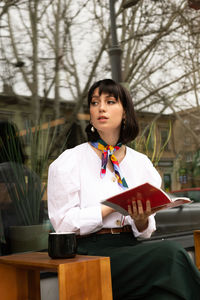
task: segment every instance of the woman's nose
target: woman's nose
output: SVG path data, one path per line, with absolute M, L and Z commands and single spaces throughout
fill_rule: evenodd
M 99 106 L 99 110 L 101 111 L 105 111 L 105 103 L 103 102 L 101 102 Z

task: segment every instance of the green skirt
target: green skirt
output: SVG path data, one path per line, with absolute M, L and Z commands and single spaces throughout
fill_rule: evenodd
M 200 300 L 200 273 L 188 254 L 179 244 L 169 241 L 151 242 L 145 243 L 139 242 L 133 237 L 132 233 L 123 233 L 119 234 L 107 234 L 101 235 L 95 234 L 91 234 L 91 236 L 77 239 L 78 243 L 78 254 L 104 256 L 109 256 L 111 260 L 111 268 L 113 295 L 113 300 L 130 300 L 134 299 L 153 300 Z

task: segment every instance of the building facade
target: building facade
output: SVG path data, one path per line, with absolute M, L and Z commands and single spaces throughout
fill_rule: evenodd
M 200 143 L 198 138 L 200 134 L 199 109 L 178 112 L 178 115 L 171 114 L 167 115 L 159 115 L 154 113 L 142 112 L 137 112 L 140 129 L 140 133 L 137 139 L 132 143 L 129 146 L 148 155 L 159 172 L 163 180 L 163 188 L 167 191 L 180 189 L 184 187 L 200 186 L 200 177 L 199 173 L 200 163 Z M 50 141 L 54 135 L 56 142 L 56 148 L 62 150 L 76 146 L 86 140 L 85 128 L 90 119 L 87 106 L 83 106 L 82 110 L 75 114 L 72 121 L 72 115 L 74 113 L 75 103 L 68 101 L 64 101 L 60 103 L 60 117 L 55 119 L 53 100 L 49 99 L 40 105 L 42 109 L 41 126 L 42 131 L 50 134 Z M 31 147 L 26 134 L 31 125 L 31 112 L 30 98 L 26 97 L 21 100 L 19 96 L 2 94 L 0 96 L 0 120 L 4 120 L 11 121 L 16 124 L 24 138 L 25 151 L 29 157 L 31 153 Z M 56 158 L 59 152 L 53 151 L 50 156 L 49 163 Z M 44 177 L 45 181 L 47 177 L 47 171 Z M 70 131 L 66 130 L 69 124 Z M 66 134 L 59 134 L 66 131 Z M 70 122 L 72 122 L 73 126 L 70 126 Z

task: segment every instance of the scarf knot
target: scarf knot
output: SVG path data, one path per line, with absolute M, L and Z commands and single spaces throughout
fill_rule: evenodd
M 102 179 L 104 177 L 106 173 L 106 169 L 108 161 L 109 158 L 113 166 L 116 178 L 117 178 L 118 183 L 123 189 L 127 189 L 128 187 L 128 186 L 125 179 L 122 174 L 119 165 L 119 163 L 115 155 L 114 156 L 114 152 L 120 149 L 122 145 L 122 143 L 118 143 L 116 146 L 108 145 L 101 139 L 100 139 L 96 142 L 91 142 L 91 144 L 93 147 L 102 151 L 102 157 L 101 170 L 100 175 Z

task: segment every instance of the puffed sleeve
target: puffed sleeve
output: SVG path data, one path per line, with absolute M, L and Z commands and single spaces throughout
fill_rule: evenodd
M 79 164 L 77 160 L 77 154 L 75 149 L 69 149 L 64 152 L 61 156 L 50 165 L 48 173 L 48 211 L 50 220 L 52 225 L 57 232 L 75 232 L 78 234 L 87 234 L 101 229 L 103 224 L 102 223 L 102 219 L 101 208 L 100 204 L 83 208 L 81 208 L 80 197 L 80 191 Z

